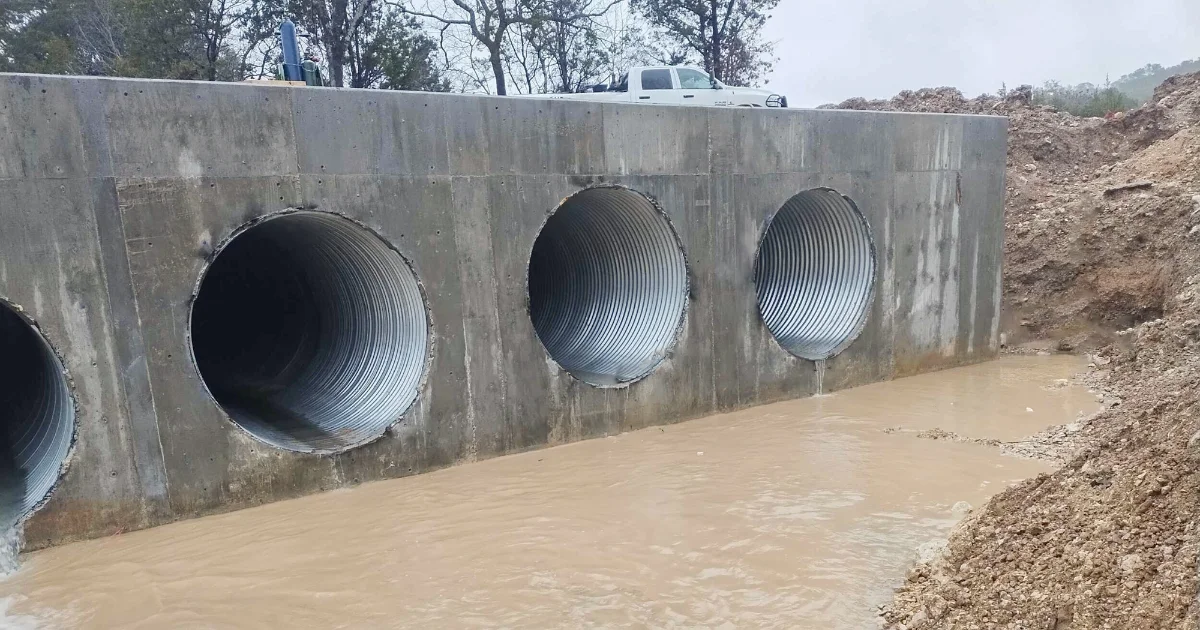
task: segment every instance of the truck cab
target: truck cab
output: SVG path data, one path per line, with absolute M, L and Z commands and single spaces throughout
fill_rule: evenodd
M 570 94 L 527 95 L 536 97 L 561 99 L 708 106 L 780 107 L 787 107 L 787 97 L 762 89 L 727 86 L 698 68 L 686 66 L 633 67 L 614 84 L 591 86 L 588 91 Z

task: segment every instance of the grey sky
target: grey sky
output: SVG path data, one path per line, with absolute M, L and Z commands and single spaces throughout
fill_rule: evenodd
M 813 106 L 857 96 L 882 99 L 904 89 L 952 85 L 969 96 L 997 90 L 1004 81 L 1010 86 L 1056 79 L 1066 83 L 1103 82 L 1107 73 L 1112 80 L 1149 62 L 1170 65 L 1200 56 L 1200 0 L 781 0 L 766 28 L 765 37 L 777 43 L 778 62 L 768 84 L 798 106 Z

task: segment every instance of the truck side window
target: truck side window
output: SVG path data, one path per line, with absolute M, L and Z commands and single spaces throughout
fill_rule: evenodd
M 713 89 L 714 85 L 709 76 L 701 72 L 695 70 L 684 68 L 677 68 L 676 70 L 679 80 L 681 89 Z
M 641 85 L 643 90 L 667 90 L 672 89 L 672 83 L 669 69 L 651 69 L 649 70 L 643 70 L 641 74 Z

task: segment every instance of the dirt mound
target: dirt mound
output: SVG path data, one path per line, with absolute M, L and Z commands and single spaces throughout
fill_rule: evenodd
M 1001 98 L 989 95 L 966 99 L 958 89 L 945 87 L 903 92 L 889 100 L 852 99 L 829 107 L 866 110 L 987 114 L 1008 116 L 1010 123 L 1006 209 L 1005 337 L 1011 345 L 1043 340 L 1045 346 L 1095 349 L 1113 341 L 1113 332 L 1161 316 L 1164 287 L 1180 280 L 1172 254 L 1192 227 L 1193 186 L 1200 164 L 1200 138 L 1194 128 L 1200 123 L 1200 73 L 1176 76 L 1163 83 L 1147 105 L 1106 118 L 1082 118 L 1044 106 L 1031 105 L 1031 87 L 1021 85 Z
M 868 100 L 860 97 L 847 100 L 835 105 L 824 105 L 819 108 L 879 111 L 896 111 L 938 113 L 972 113 L 976 114 L 991 113 L 1001 100 L 989 95 L 985 95 L 969 100 L 956 88 L 948 87 L 928 88 L 915 91 L 906 90 L 889 100 Z
M 1131 136 L 1133 146 L 1143 148 L 1172 135 L 1180 130 L 1200 123 L 1200 73 L 1173 76 L 1156 88 L 1153 95 L 1146 105 L 1113 117 L 1113 122 Z
M 1005 279 L 1006 329 L 1011 341 L 1046 340 L 1091 349 L 1113 341 L 1113 332 L 1161 316 L 1165 290 L 1185 278 L 1175 258 L 1186 238 L 1194 238 L 1196 181 L 1200 168 L 1200 110 L 1200 75 L 1188 75 L 1171 90 L 1159 89 L 1162 99 L 1108 120 L 1064 118 L 1056 130 L 1042 113 L 1031 117 L 1020 111 L 1012 119 L 1006 211 Z
M 942 558 L 915 567 L 882 617 L 888 628 L 1144 629 L 1200 627 L 1197 581 L 1200 500 L 1200 73 L 1174 77 L 1158 88 L 1148 105 L 1104 119 L 1083 119 L 1028 103 L 1028 99 L 991 99 L 991 112 L 1010 117 L 1005 257 L 1005 331 L 1010 343 L 1028 341 L 1059 349 L 1096 348 L 1094 382 L 1108 390 L 1113 405 L 1073 435 L 1078 454 L 1064 467 L 1001 493 L 958 528 Z M 955 91 L 942 89 L 907 93 L 884 103 L 888 107 L 920 100 L 918 107 L 952 105 L 972 114 L 982 99 L 965 100 Z

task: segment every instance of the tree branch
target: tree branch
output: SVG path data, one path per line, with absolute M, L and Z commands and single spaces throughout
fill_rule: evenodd
M 404 13 L 418 17 L 430 19 L 437 21 L 445 25 L 459 25 L 470 26 L 470 22 L 465 20 L 447 18 L 429 13 L 417 11 L 406 7 L 401 4 L 389 2 L 387 4 L 396 8 Z

